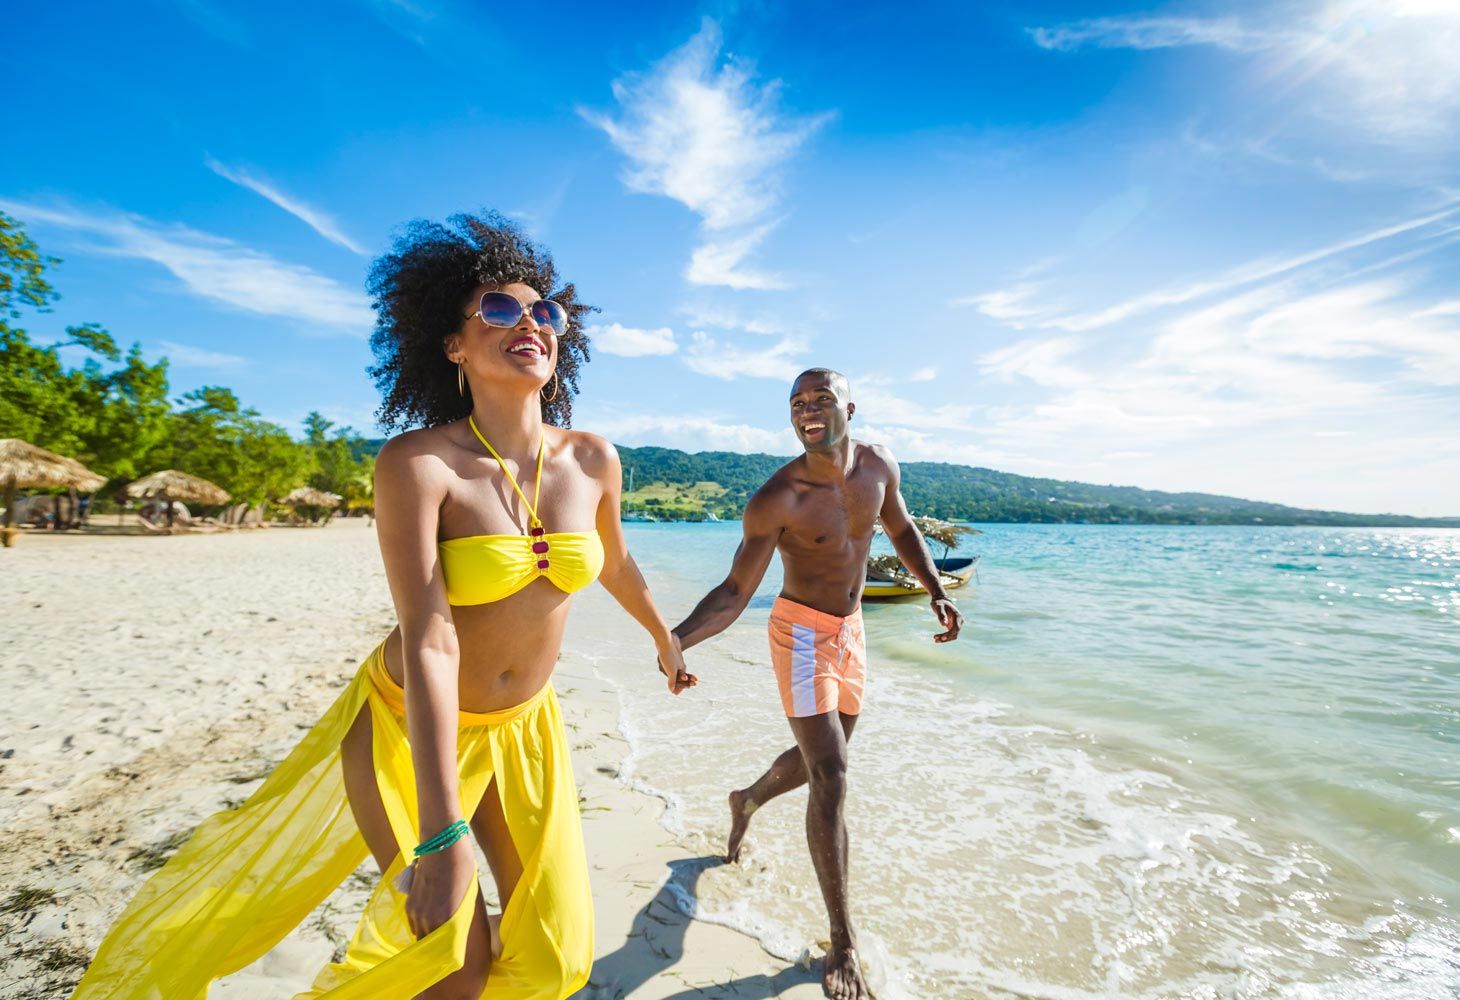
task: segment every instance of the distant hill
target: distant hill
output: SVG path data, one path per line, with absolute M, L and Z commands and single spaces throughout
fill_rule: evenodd
M 1212 494 L 1153 491 L 1131 486 L 1099 485 L 1018 475 L 979 467 L 927 462 L 902 462 L 904 498 L 912 512 L 944 518 L 984 522 L 1053 523 L 1376 526 L 1460 528 L 1460 517 L 1425 518 L 1388 514 L 1362 514 L 1306 509 Z M 635 491 L 628 498 L 633 507 L 664 519 L 700 520 L 711 514 L 724 519 L 739 518 L 749 497 L 788 457 L 730 452 L 689 453 L 671 448 L 619 446 L 626 482 L 632 468 Z M 384 443 L 383 438 L 365 445 L 373 454 Z
M 988 522 L 1157 524 L 1234 524 L 1437 527 L 1460 527 L 1460 517 L 1432 518 L 1311 510 L 1211 494 L 1152 491 L 1130 486 L 1099 485 L 1021 476 L 985 468 L 930 462 L 906 462 L 902 464 L 903 494 L 911 511 L 943 518 Z M 767 455 L 724 452 L 689 453 L 657 447 L 619 448 L 626 477 L 632 467 L 635 481 L 634 507 L 670 517 L 697 518 L 711 511 L 721 518 L 738 518 L 748 498 L 787 458 Z M 705 487 L 718 485 L 724 491 L 711 494 Z

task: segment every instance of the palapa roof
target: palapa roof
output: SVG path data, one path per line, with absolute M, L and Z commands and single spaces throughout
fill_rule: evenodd
M 979 529 L 927 516 L 917 516 L 912 519 L 923 535 L 949 546 L 956 546 L 963 535 L 983 534 Z
M 125 492 L 133 498 L 162 497 L 172 500 L 190 501 L 210 505 L 227 503 L 231 495 L 211 482 L 178 470 L 169 469 L 157 472 L 137 480 L 127 486 Z
M 924 537 L 932 539 L 950 547 L 956 547 L 962 535 L 983 534 L 979 529 L 927 516 L 913 516 L 912 520 Z M 881 531 L 885 530 L 879 520 L 875 529 Z
M 343 499 L 341 495 L 306 486 L 295 489 L 278 502 L 285 505 L 337 508 Z
M 93 472 L 74 459 L 56 454 L 19 439 L 0 439 L 0 487 L 27 488 L 73 488 L 82 492 L 93 492 L 105 483 L 106 477 Z

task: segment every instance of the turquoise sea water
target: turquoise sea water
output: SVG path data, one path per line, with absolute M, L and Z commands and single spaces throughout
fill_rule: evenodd
M 922 601 L 866 606 L 871 673 L 867 705 L 853 742 L 850 803 L 854 911 L 886 994 L 922 997 L 1450 997 L 1460 995 L 1460 531 L 988 525 L 961 550 L 983 555 L 978 582 L 958 594 L 969 625 L 956 645 L 933 646 L 934 621 Z M 621 668 L 631 637 L 601 641 L 603 672 L 620 683 L 632 753 L 627 777 L 673 803 L 665 821 L 687 847 L 711 855 L 724 842 L 726 791 L 750 782 L 790 740 L 765 655 L 764 616 L 780 580 L 777 564 L 741 623 L 690 654 L 704 682 L 690 697 L 670 700 Z M 685 901 L 703 917 L 743 928 L 789 959 L 826 933 L 803 837 L 804 793 L 794 793 L 757 814 L 743 866 L 690 868 L 676 876 Z M 739 537 L 739 525 L 627 525 L 631 546 L 665 611 L 676 621 L 722 576 Z

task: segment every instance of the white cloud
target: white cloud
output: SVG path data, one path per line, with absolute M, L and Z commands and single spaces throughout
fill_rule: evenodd
M 1198 489 L 1328 508 L 1366 510 L 1444 507 L 1434 484 L 1456 467 L 1455 451 L 1415 444 L 1417 435 L 1460 437 L 1460 305 L 1416 259 L 1451 245 L 1454 204 L 1308 251 L 1256 260 L 1196 281 L 1140 293 L 1112 307 L 1080 313 L 1021 300 L 1021 315 L 1004 322 L 1012 328 L 1044 327 L 1050 330 L 984 353 L 978 360 L 982 374 L 1018 387 L 968 421 L 965 438 L 1018 459 L 1018 455 L 1057 456 L 1056 476 L 1100 481 L 1114 473 L 1149 488 Z M 1041 291 L 1051 298 L 1064 292 L 1056 278 L 1044 278 Z
M 627 357 L 673 354 L 679 349 L 672 328 L 642 329 L 625 327 L 616 322 L 611 324 L 589 326 L 585 331 L 595 349 L 604 353 Z
M 922 382 L 931 381 L 937 378 L 938 374 L 938 369 L 934 367 L 926 367 L 917 370 L 908 376 L 908 380 L 914 382 Z
M 693 416 L 677 413 L 670 415 L 640 414 L 595 415 L 585 425 L 616 443 L 630 446 L 650 444 L 693 452 L 708 451 L 760 452 L 781 455 L 792 455 L 802 450 L 789 425 L 779 429 L 771 429 L 733 422 L 713 416 Z
M 1104 341 L 1074 336 L 1028 339 L 982 357 L 985 371 L 1005 379 L 1022 378 L 1052 393 L 1031 405 L 1002 407 L 992 411 L 992 437 L 1019 448 L 1070 447 L 1082 439 L 1109 444 L 1124 437 L 1148 444 L 1173 444 L 1211 433 L 1310 423 L 1340 416 L 1383 413 L 1414 401 L 1423 392 L 1460 386 L 1460 320 L 1415 307 L 1403 280 L 1343 281 L 1325 288 L 1326 277 L 1304 275 L 1265 285 L 1171 319 L 1129 359 L 1113 360 Z
M 806 344 L 798 338 L 784 337 L 767 347 L 747 346 L 720 340 L 702 331 L 696 331 L 692 336 L 691 345 L 684 354 L 684 361 L 687 367 L 700 374 L 728 380 L 743 376 L 771 379 L 788 383 L 807 366 L 803 361 Z
M 747 316 L 737 311 L 707 304 L 691 304 L 681 308 L 681 312 L 688 318 L 691 326 L 700 327 L 710 327 L 728 330 L 742 330 L 749 333 L 764 335 L 776 335 L 784 332 L 784 325 L 781 321 L 765 316 Z
M 1050 307 L 1033 301 L 1041 286 L 1035 283 L 1021 282 L 1008 288 L 956 298 L 950 304 L 954 306 L 975 306 L 983 315 L 1019 328 L 1026 320 L 1049 313 Z
M 1083 311 L 1062 311 L 1050 305 L 1031 301 L 1038 287 L 1026 283 L 954 301 L 977 304 L 981 312 L 1016 328 L 1032 326 L 1078 332 L 1104 327 L 1157 309 L 1186 304 L 1202 298 L 1276 278 L 1344 254 L 1400 236 L 1420 232 L 1444 220 L 1454 218 L 1460 207 L 1451 202 L 1438 210 L 1380 227 L 1310 250 L 1278 258 L 1264 258 L 1248 262 L 1214 277 L 1144 293 L 1110 306 Z
M 210 156 L 204 162 L 214 172 L 225 179 L 259 195 L 302 221 L 322 237 L 361 256 L 367 255 L 367 251 L 343 233 L 337 223 L 326 214 L 280 191 L 270 184 L 255 177 L 240 169 L 230 168 Z
M 235 368 L 249 364 L 247 357 L 218 352 L 165 340 L 158 343 L 158 352 L 175 365 L 182 367 L 207 368 Z
M 306 324 L 364 335 L 373 325 L 374 315 L 366 296 L 304 266 L 286 263 L 232 241 L 178 225 L 164 225 L 139 216 L 107 210 L 86 212 L 67 206 L 51 207 L 0 200 L 0 208 L 32 224 L 53 226 L 87 236 L 83 250 L 94 253 L 150 261 L 164 267 L 193 294 L 220 305 L 250 313 L 300 320 Z
M 1434 316 L 1460 316 L 1460 300 L 1446 300 L 1414 314 L 1415 318 Z
M 604 131 L 633 165 L 625 180 L 633 190 L 671 197 L 703 217 L 706 226 L 713 230 L 729 229 L 757 221 L 771 208 L 777 196 L 774 169 L 782 164 L 819 124 L 819 119 L 797 121 L 776 111 L 779 83 L 756 84 L 749 66 L 734 59 L 720 60 L 722 40 L 718 25 L 706 18 L 700 32 L 645 74 L 629 74 L 614 82 L 613 91 L 623 113 L 619 120 L 584 110 L 586 119 Z
M 851 425 L 852 436 L 857 439 L 887 447 L 899 462 L 921 461 L 951 463 L 1003 469 L 1019 468 L 1028 473 L 1048 470 L 1057 466 L 1055 462 L 987 447 L 970 439 L 968 434 L 957 434 L 936 430 L 920 430 L 914 427 L 886 425 L 864 421 L 859 412 Z
M 673 198 L 700 216 L 707 239 L 690 264 L 690 281 L 742 288 L 781 287 L 780 278 L 738 270 L 740 263 L 774 225 L 767 221 L 780 198 L 778 170 L 827 118 L 795 118 L 778 109 L 779 82 L 757 82 L 751 67 L 740 59 L 721 57 L 722 39 L 717 23 L 706 18 L 698 34 L 643 73 L 629 73 L 611 85 L 620 110 L 617 118 L 580 108 L 583 118 L 602 130 L 631 163 L 624 182 L 633 190 Z
M 982 372 L 1006 381 L 1021 377 L 1042 385 L 1069 388 L 1087 384 L 1091 376 L 1086 370 L 1068 363 L 1067 359 L 1084 346 L 1077 338 L 1065 336 L 1026 339 L 988 353 L 979 358 Z
M 685 274 L 686 279 L 695 284 L 726 286 L 736 290 L 774 290 L 788 287 L 786 280 L 778 275 L 742 269 L 742 262 L 764 239 L 772 227 L 765 225 L 729 238 L 711 240 L 703 243 L 694 250 Z
M 884 389 L 880 380 L 869 378 L 852 380 L 852 400 L 856 405 L 858 414 L 879 424 L 927 429 L 966 431 L 973 425 L 976 408 L 970 404 L 938 404 L 926 399 L 910 400 Z
M 1354 184 L 1375 180 L 1387 171 L 1376 166 L 1359 166 L 1331 161 L 1328 156 L 1311 152 L 1286 152 L 1274 147 L 1277 138 L 1270 129 L 1256 135 L 1228 135 L 1220 138 L 1203 133 L 1191 122 L 1183 130 L 1181 140 L 1187 148 L 1215 161 L 1224 162 L 1247 157 L 1266 163 L 1317 175 L 1329 181 L 1342 184 Z
M 1153 49 L 1195 45 L 1208 45 L 1240 51 L 1252 51 L 1270 48 L 1288 41 L 1285 34 L 1249 28 L 1236 18 L 1207 19 L 1186 17 L 1139 17 L 1110 17 L 1081 20 L 1050 28 L 1036 27 L 1028 30 L 1035 43 L 1043 48 L 1060 51 L 1071 51 L 1087 45 L 1103 48 Z
M 1243 101 L 1252 103 L 1251 94 L 1269 95 L 1280 104 L 1280 121 L 1306 116 L 1385 143 L 1452 142 L 1460 110 L 1460 61 L 1454 57 L 1460 42 L 1460 7 L 1451 0 L 1334 0 L 1328 3 L 1271 8 L 1261 23 L 1232 17 L 1103 17 L 1028 29 L 1036 44 L 1050 50 L 1071 51 L 1087 46 L 1144 50 L 1188 46 L 1211 46 L 1242 54 L 1251 60 L 1256 77 Z
M 1252 318 L 1248 330 L 1248 347 L 1277 356 L 1333 361 L 1356 358 L 1385 358 L 1402 367 L 1413 380 L 1438 385 L 1460 385 L 1460 318 L 1427 310 L 1411 311 L 1405 302 L 1408 289 L 1397 279 L 1352 285 L 1296 299 Z

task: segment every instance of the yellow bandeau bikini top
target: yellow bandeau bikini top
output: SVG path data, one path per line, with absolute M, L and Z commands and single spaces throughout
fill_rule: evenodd
M 541 438 L 538 451 L 534 500 L 530 503 L 503 460 L 469 417 L 471 430 L 497 461 L 530 515 L 529 530 L 525 535 L 503 534 L 476 535 L 441 541 L 438 546 L 449 603 L 454 606 L 477 605 L 503 600 L 522 589 L 542 575 L 561 590 L 571 594 L 591 584 L 603 569 L 604 551 L 597 531 L 546 533 L 537 512 L 537 501 L 540 497 L 544 444 Z

